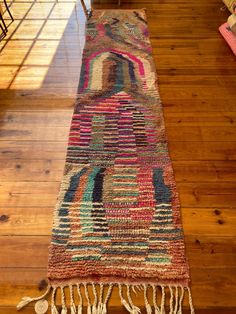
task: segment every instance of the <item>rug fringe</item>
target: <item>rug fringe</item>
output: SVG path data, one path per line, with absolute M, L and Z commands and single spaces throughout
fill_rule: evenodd
M 65 285 L 57 286 L 49 286 L 44 294 L 36 298 L 24 297 L 22 299 L 17 306 L 17 311 L 34 301 L 42 301 L 51 291 L 51 314 L 82 314 L 83 305 L 83 301 L 85 301 L 87 310 L 87 314 L 108 314 L 107 305 L 112 293 L 113 287 L 118 286 L 119 295 L 121 303 L 130 314 L 141 314 L 141 309 L 135 305 L 132 297 L 132 293 L 137 294 L 136 288 L 139 292 L 142 288 L 146 314 L 183 314 L 183 303 L 184 297 L 187 291 L 189 305 L 191 314 L 195 313 L 193 305 L 192 297 L 190 288 L 179 285 L 170 285 L 166 286 L 162 285 L 151 285 L 145 284 L 141 285 L 125 284 L 111 284 L 84 283 L 82 284 L 74 284 L 63 286 Z M 61 311 L 58 310 L 59 306 L 56 305 L 56 297 L 58 290 L 60 290 L 61 302 Z M 66 287 L 69 289 L 69 295 L 68 302 L 65 292 Z M 83 297 L 80 289 L 83 284 L 84 297 Z M 169 298 L 168 303 L 166 300 L 167 293 Z M 90 294 L 88 287 L 92 288 Z M 77 292 L 76 301 L 75 298 L 75 292 Z M 70 299 L 70 305 L 68 306 L 69 301 Z

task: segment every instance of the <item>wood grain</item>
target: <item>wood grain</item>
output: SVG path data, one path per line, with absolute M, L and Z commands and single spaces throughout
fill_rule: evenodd
M 236 220 L 235 216 L 236 204 L 236 108 L 235 104 L 236 70 L 235 58 L 218 32 L 218 27 L 229 17 L 229 12 L 220 10 L 222 4 L 219 0 L 177 1 L 131 0 L 122 2 L 122 8 L 146 8 L 154 59 L 157 66 L 159 88 L 162 100 L 170 153 L 182 206 L 181 210 L 186 244 L 186 251 L 190 266 L 194 304 L 198 314 L 236 314 L 236 262 Z M 1 55 L 0 74 L 0 161 L 2 166 L 0 172 L 0 244 L 2 248 L 0 258 L 0 314 L 16 314 L 15 305 L 23 295 L 38 296 L 45 287 L 48 250 L 53 212 L 63 172 L 68 133 L 76 95 L 84 41 L 85 17 L 82 6 L 70 0 L 36 2 L 31 0 L 14 0 L 10 8 L 16 20 L 9 25 L 9 33 L 0 43 Z M 92 0 L 93 8 L 117 8 L 117 0 Z M 126 313 L 120 305 L 119 297 L 114 290 L 110 313 Z M 34 313 L 31 304 L 22 313 Z M 137 302 L 143 307 L 142 296 L 137 296 Z M 10 23 L 9 15 L 5 14 L 6 21 Z M 186 308 L 183 313 L 190 313 Z

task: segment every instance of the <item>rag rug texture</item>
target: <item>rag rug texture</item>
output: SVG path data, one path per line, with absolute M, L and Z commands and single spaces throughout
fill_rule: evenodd
M 112 294 L 113 286 L 118 286 L 121 302 L 128 312 L 135 314 L 140 312 L 139 308 L 133 304 L 131 289 L 140 288 L 144 290 L 144 303 L 147 313 L 167 313 L 165 296 L 168 292 L 171 298 L 168 304 L 170 313 L 182 313 L 182 303 L 185 290 L 189 295 L 191 313 L 194 313 L 189 286 L 189 271 L 186 259 L 180 213 L 180 205 L 168 150 L 161 104 L 157 84 L 155 65 L 152 57 L 146 18 L 144 10 L 93 10 L 87 22 L 86 42 L 83 54 L 79 88 L 70 130 L 65 169 L 54 217 L 51 243 L 49 252 L 48 275 L 49 287 L 47 293 L 52 290 L 52 313 L 59 313 L 54 301 L 58 289 L 62 297 L 62 314 L 67 313 L 67 308 L 64 292 L 66 288 L 70 290 L 70 309 L 68 313 L 82 313 L 83 301 L 91 314 L 106 314 L 108 301 Z M 148 300 L 147 289 L 152 289 L 153 301 Z M 77 306 L 74 296 L 75 292 L 81 298 Z M 26 298 L 20 303 L 19 308 L 27 304 Z M 158 290 L 161 295 L 160 301 L 155 295 Z M 88 287 L 92 287 L 92 295 L 88 295 Z M 81 294 L 82 286 L 86 301 Z

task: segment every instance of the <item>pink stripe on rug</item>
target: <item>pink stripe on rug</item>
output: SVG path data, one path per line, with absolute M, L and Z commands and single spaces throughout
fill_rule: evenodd
M 221 34 L 224 38 L 230 47 L 234 54 L 235 56 L 236 54 L 236 37 L 232 32 L 227 22 L 223 24 L 219 27 L 219 30 Z

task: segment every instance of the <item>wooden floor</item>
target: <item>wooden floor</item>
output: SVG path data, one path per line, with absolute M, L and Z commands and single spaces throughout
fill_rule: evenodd
M 236 165 L 236 103 L 235 99 L 236 83 L 236 60 L 217 30 L 230 13 L 221 9 L 223 5 L 219 0 L 180 0 L 170 1 L 162 0 L 122 1 L 122 8 L 141 8 L 146 7 L 153 52 L 159 76 L 160 93 L 162 99 L 170 150 L 181 200 L 186 246 L 191 271 L 193 296 L 196 312 L 202 314 L 236 314 Z M 1 122 L 0 155 L 1 164 L 0 193 L 0 314 L 16 313 L 15 306 L 23 295 L 35 296 L 45 288 L 47 259 L 52 215 L 63 170 L 68 132 L 79 75 L 84 38 L 85 17 L 81 4 L 70 0 L 52 1 L 12 0 L 11 10 L 15 18 L 13 24 L 5 13 L 9 27 L 8 35 L 0 43 L 0 92 Z M 93 8 L 117 8 L 116 3 L 111 4 L 101 1 L 93 4 Z M 118 298 L 113 298 L 111 313 L 123 313 L 118 304 Z M 22 312 L 33 313 L 32 304 Z

